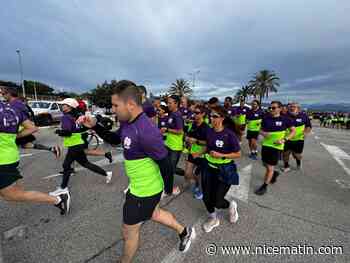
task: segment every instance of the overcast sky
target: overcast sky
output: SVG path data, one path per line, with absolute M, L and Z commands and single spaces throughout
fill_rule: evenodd
M 198 70 L 195 92 L 196 97 L 204 97 L 234 95 L 236 89 L 247 83 L 256 72 L 262 69 L 274 70 L 281 77 L 281 86 L 278 93 L 272 99 L 297 100 L 304 103 L 350 102 L 350 0 L 344 0 L 237 0 L 159 1 L 78 0 L 62 1 L 46 0 L 26 1 L 12 0 L 3 2 L 0 11 L 0 79 L 19 81 L 18 57 L 15 49 L 20 49 L 23 56 L 24 78 L 38 80 L 62 89 L 79 92 L 89 90 L 105 80 L 117 79 L 129 79 L 151 88 L 153 94 L 165 91 L 174 80 L 181 77 L 191 79 L 188 73 Z

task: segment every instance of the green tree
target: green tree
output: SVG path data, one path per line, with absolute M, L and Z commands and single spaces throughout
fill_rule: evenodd
M 54 92 L 54 88 L 51 88 L 49 85 L 39 82 L 40 81 L 24 80 L 24 85 L 26 93 L 27 94 L 35 94 L 34 87 L 36 90 L 37 95 L 52 95 Z
M 182 97 L 183 96 L 187 96 L 192 95 L 193 91 L 189 84 L 187 80 L 180 78 L 182 79 L 178 79 L 173 83 L 171 85 L 168 92 L 172 95 L 177 95 Z
M 277 92 L 277 87 L 281 86 L 280 85 L 279 82 L 280 78 L 272 71 L 267 70 L 263 70 L 259 72 L 258 72 L 249 83 L 249 85 L 252 89 L 252 95 L 259 98 L 260 103 L 261 103 L 263 98 L 268 98 L 270 92 Z
M 104 108 L 111 108 L 111 97 L 113 88 L 116 84 L 117 82 L 116 80 L 112 80 L 109 84 L 106 80 L 103 84 L 98 84 L 97 87 L 90 92 L 90 97 L 93 103 L 99 107 Z
M 244 87 L 240 87 L 242 88 L 236 92 L 235 97 L 235 101 L 239 101 L 241 97 L 242 98 L 243 97 L 245 102 L 248 97 L 252 95 L 252 88 L 249 86 L 242 86 Z

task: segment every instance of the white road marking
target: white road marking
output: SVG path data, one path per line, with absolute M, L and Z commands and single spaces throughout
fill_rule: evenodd
M 240 186 L 232 186 L 226 196 L 226 197 L 230 202 L 234 198 L 240 199 L 245 202 L 248 202 L 248 197 L 250 180 L 251 178 L 252 164 L 248 165 L 239 171 L 240 179 Z M 164 257 L 161 263 L 180 263 L 184 261 L 186 253 L 181 253 L 176 246 L 171 250 L 169 254 Z M 193 226 L 196 232 L 196 239 L 199 239 L 204 232 L 202 228 L 203 223 L 207 220 L 207 215 L 198 219 L 197 222 Z
M 34 155 L 32 153 L 29 153 L 25 154 L 20 154 L 21 159 L 23 157 L 28 157 Z
M 320 144 L 329 152 L 339 165 L 343 168 L 347 175 L 348 174 L 350 177 L 350 169 L 347 167 L 343 161 L 344 160 L 350 160 L 350 156 L 344 151 L 338 147 L 333 145 L 329 145 L 322 143 Z M 337 179 L 336 182 L 339 185 L 343 188 L 347 188 L 348 187 L 344 187 L 344 181 Z M 350 183 L 347 184 L 350 185 Z
M 92 162 L 92 163 L 99 166 L 104 166 L 111 165 L 113 164 L 122 162 L 124 159 L 123 155 L 122 154 L 118 154 L 120 155 L 113 156 L 113 162 L 111 163 L 106 159 L 98 160 L 100 161 Z M 58 173 L 57 174 L 53 174 L 42 178 L 45 179 L 49 179 L 54 178 L 60 176 L 62 176 L 62 174 Z M 80 168 L 75 169 L 75 171 L 81 171 L 87 169 L 83 167 L 78 167 Z

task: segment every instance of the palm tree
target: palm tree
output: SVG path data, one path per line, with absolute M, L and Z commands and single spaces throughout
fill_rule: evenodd
M 249 86 L 242 86 L 242 88 L 236 92 L 235 96 L 235 100 L 239 101 L 240 98 L 243 97 L 245 102 L 246 102 L 246 98 L 250 96 L 251 94 L 252 96 L 252 88 Z
M 190 86 L 188 81 L 184 79 L 180 78 L 182 79 L 177 79 L 176 82 L 172 83 L 170 88 L 168 92 L 173 95 L 174 94 L 180 96 L 180 97 L 185 96 L 191 95 L 193 92 L 192 88 Z
M 268 98 L 270 92 L 277 92 L 277 87 L 281 86 L 280 85 L 279 82 L 280 78 L 272 71 L 267 70 L 263 70 L 259 72 L 258 72 L 249 83 L 250 88 L 251 87 L 254 97 L 258 96 L 259 98 L 260 103 L 261 103 L 263 98 Z

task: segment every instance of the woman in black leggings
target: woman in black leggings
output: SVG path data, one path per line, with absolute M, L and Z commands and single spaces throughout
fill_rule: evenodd
M 56 195 L 67 190 L 69 179 L 72 172 L 71 166 L 74 161 L 78 162 L 82 166 L 96 173 L 106 177 L 106 183 L 110 183 L 112 176 L 112 172 L 107 172 L 100 167 L 88 161 L 85 151 L 85 144 L 81 134 L 86 130 L 76 124 L 77 117 L 79 116 L 78 112 L 75 110 L 79 103 L 74 99 L 69 98 L 62 101 L 63 107 L 62 107 L 64 114 L 61 121 L 61 129 L 56 130 L 56 134 L 64 138 L 64 145 L 68 150 L 65 159 L 63 163 L 63 176 L 61 186 L 51 193 Z
M 223 107 L 218 106 L 213 108 L 210 116 L 211 120 L 212 128 L 208 130 L 206 137 L 206 152 L 205 156 L 206 164 L 203 168 L 202 180 L 203 198 L 204 203 L 209 214 L 209 218 L 203 225 L 204 231 L 209 232 L 220 224 L 219 220 L 216 213 L 216 209 L 229 209 L 229 221 L 232 223 L 236 223 L 238 219 L 237 207 L 237 203 L 233 200 L 230 202 L 224 198 L 231 185 L 238 185 L 239 181 L 237 170 L 234 159 L 240 158 L 240 146 L 238 138 L 233 131 L 225 127 L 223 123 L 226 116 L 226 112 Z

